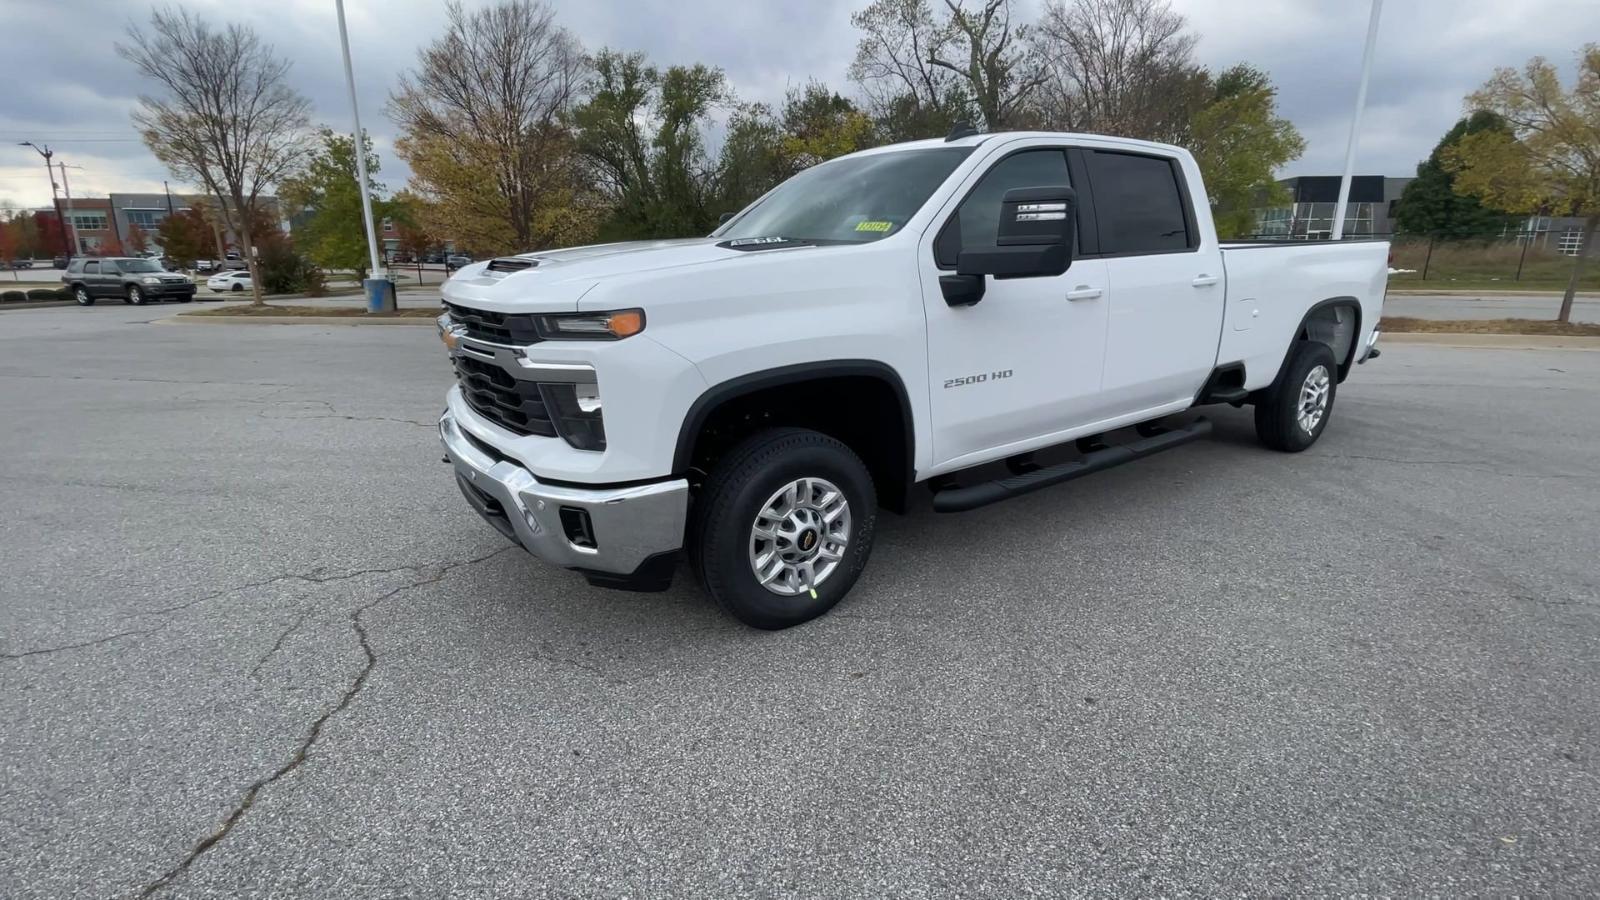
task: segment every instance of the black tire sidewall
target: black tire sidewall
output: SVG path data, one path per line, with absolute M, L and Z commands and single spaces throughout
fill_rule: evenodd
M 1339 372 L 1332 350 L 1324 343 L 1312 341 L 1305 341 L 1300 343 L 1285 369 L 1279 383 L 1274 389 L 1272 418 L 1280 449 L 1295 452 L 1310 448 L 1326 429 L 1334 411 Z M 1327 405 L 1320 420 L 1311 432 L 1306 432 L 1300 425 L 1298 419 L 1298 406 L 1301 389 L 1309 373 L 1318 365 L 1326 366 L 1329 376 L 1329 392 Z
M 80 286 L 73 289 L 73 297 L 78 306 L 93 306 L 94 298 L 90 295 L 85 287 Z
M 127 290 L 126 295 L 129 302 L 133 305 L 143 305 L 146 300 L 144 293 L 140 288 L 131 285 Z
M 802 623 L 830 611 L 850 590 L 869 560 L 876 520 L 876 497 L 871 478 L 862 462 L 845 446 L 817 432 L 787 429 L 756 438 L 727 455 L 726 462 L 734 470 L 701 501 L 712 505 L 699 532 L 699 567 L 709 593 L 731 614 L 751 627 L 781 629 Z M 843 491 L 851 509 L 851 535 L 846 557 L 835 571 L 815 589 L 817 597 L 777 595 L 760 585 L 748 559 L 750 529 L 762 504 L 783 486 L 801 476 L 826 479 Z

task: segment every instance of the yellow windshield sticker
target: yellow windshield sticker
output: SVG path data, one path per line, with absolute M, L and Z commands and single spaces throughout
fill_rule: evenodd
M 893 224 L 886 221 L 862 221 L 856 225 L 855 230 L 859 232 L 887 232 L 893 229 Z

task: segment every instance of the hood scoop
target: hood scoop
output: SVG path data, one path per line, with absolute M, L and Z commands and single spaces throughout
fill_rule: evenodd
M 492 260 L 486 267 L 486 271 L 508 273 L 515 272 L 537 267 L 538 260 L 517 257 L 500 257 Z

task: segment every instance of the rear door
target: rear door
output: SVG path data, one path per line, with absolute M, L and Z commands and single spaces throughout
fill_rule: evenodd
M 1002 196 L 1011 189 L 1071 184 L 1064 145 L 1043 139 L 1029 139 L 998 146 L 984 165 L 969 176 L 919 245 L 919 269 L 926 317 L 935 469 L 948 470 L 1003 456 L 1049 442 L 1041 438 L 1093 420 L 1097 408 L 1106 318 L 1104 261 L 1093 259 L 1076 260 L 1061 277 L 985 279 L 985 296 L 974 306 L 950 306 L 943 297 L 939 277 L 954 273 L 960 249 L 995 248 Z
M 88 260 L 82 263 L 81 281 L 91 297 L 98 297 L 103 296 L 103 287 L 100 280 L 101 264 L 100 260 Z
M 1086 147 L 1077 152 L 1091 188 L 1099 251 L 1107 268 L 1109 316 L 1102 387 L 1105 402 L 1118 416 L 1193 399 L 1214 367 L 1224 313 L 1225 282 L 1221 256 L 1207 211 L 1195 207 L 1206 198 L 1190 194 L 1183 158 L 1144 151 L 1134 152 Z

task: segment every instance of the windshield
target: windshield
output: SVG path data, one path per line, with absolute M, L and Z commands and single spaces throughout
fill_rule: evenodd
M 716 237 L 730 239 L 777 237 L 801 241 L 840 243 L 865 243 L 886 237 L 901 228 L 972 149 L 967 147 L 940 148 L 887 152 L 837 160 L 812 167 L 790 178 L 757 203 L 714 233 Z
M 163 271 L 160 265 L 154 261 L 146 259 L 120 259 L 116 264 L 123 273 L 153 273 Z

